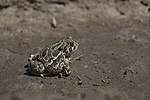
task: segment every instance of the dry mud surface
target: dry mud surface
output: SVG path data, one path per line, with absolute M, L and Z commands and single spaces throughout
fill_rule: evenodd
M 150 0 L 0 0 L 0 96 L 1 100 L 67 100 L 95 100 L 150 100 L 150 23 Z M 81 61 L 74 61 L 71 65 L 72 72 L 70 76 L 61 78 L 55 77 L 46 77 L 46 79 L 39 77 L 26 75 L 26 69 L 23 67 L 26 65 L 29 54 L 34 53 L 37 49 L 49 45 L 65 36 L 71 36 L 77 40 L 78 40 L 80 45 L 78 50 L 73 54 L 73 58 L 83 54 Z M 54 17 L 56 18 L 57 26 L 53 27 L 51 24 Z M 81 76 L 82 84 L 79 84 L 77 76 Z

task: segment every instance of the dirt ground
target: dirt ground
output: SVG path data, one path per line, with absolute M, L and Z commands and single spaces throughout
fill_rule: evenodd
M 150 100 L 150 23 L 150 0 L 0 0 L 0 96 L 1 100 L 67 100 L 107 100 Z M 79 41 L 79 49 L 73 54 L 73 58 L 83 54 L 83 57 L 78 61 L 74 61 L 71 65 L 72 72 L 70 76 L 61 78 L 56 77 L 48 77 L 44 78 L 27 75 L 25 67 L 28 58 L 31 53 L 35 53 L 37 49 L 50 45 L 65 36 L 70 36 Z M 55 28 L 52 25 L 52 19 L 55 18 L 57 23 Z M 82 83 L 80 85 L 77 76 L 80 76 Z

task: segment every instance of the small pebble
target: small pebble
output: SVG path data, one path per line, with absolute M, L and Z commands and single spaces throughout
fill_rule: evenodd
M 52 18 L 52 23 L 51 24 L 53 28 L 56 28 L 57 24 L 55 17 Z
M 106 81 L 104 80 L 101 81 L 104 83 L 106 83 Z
M 84 65 L 84 68 L 88 68 L 88 66 L 86 65 Z
M 42 84 L 45 82 L 41 81 Z
M 96 83 L 94 84 L 92 85 L 94 86 L 98 86 L 100 85 Z
M 82 81 L 78 81 L 78 85 L 82 85 Z
M 78 80 L 78 85 L 82 85 L 82 81 L 80 77 L 78 75 L 77 77 L 79 81 Z

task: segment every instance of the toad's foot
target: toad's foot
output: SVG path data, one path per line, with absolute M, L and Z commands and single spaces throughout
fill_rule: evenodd
M 43 78 L 45 78 L 43 74 L 41 74 L 39 75 Z
M 62 71 L 62 75 L 65 76 L 69 76 L 71 74 L 71 70 L 69 69 L 65 69 Z
M 60 78 L 64 77 L 63 76 L 62 73 L 59 73 L 58 76 Z

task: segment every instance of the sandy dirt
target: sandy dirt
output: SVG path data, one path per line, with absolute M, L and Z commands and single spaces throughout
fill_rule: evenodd
M 112 100 L 150 100 L 150 23 L 150 0 L 0 0 L 0 96 L 1 100 L 67 100 L 65 99 L 72 100 Z M 47 77 L 45 78 L 27 75 L 25 65 L 26 67 L 28 57 L 31 53 L 35 53 L 38 48 L 42 48 L 46 46 L 49 46 L 56 41 L 66 36 L 70 36 L 79 41 L 79 49 L 73 54 L 73 58 L 83 54 L 81 60 L 72 62 L 71 67 L 72 72 L 70 76 L 61 78 L 56 77 Z M 52 24 L 52 19 L 55 18 L 57 23 L 55 28 Z M 81 79 L 83 83 L 79 83 L 78 75 Z

